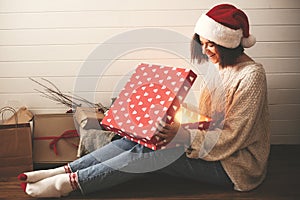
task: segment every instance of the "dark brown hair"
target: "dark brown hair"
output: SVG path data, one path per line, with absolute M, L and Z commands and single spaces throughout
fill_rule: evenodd
M 235 64 L 237 58 L 244 52 L 244 48 L 240 45 L 237 47 L 232 49 L 221 46 L 217 44 L 215 44 L 218 51 L 220 55 L 220 66 L 223 67 L 230 66 Z M 198 64 L 199 64 L 204 61 L 207 61 L 208 59 L 206 55 L 202 53 L 202 47 L 199 36 L 196 32 L 193 36 L 191 43 L 191 59 L 193 63 L 196 59 Z

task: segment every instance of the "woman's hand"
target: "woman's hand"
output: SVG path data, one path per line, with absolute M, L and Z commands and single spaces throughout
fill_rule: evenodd
M 176 121 L 175 121 L 170 124 L 168 124 L 162 121 L 161 121 L 157 123 L 157 131 L 155 134 L 156 137 L 157 135 L 160 139 L 158 141 L 157 146 L 162 146 L 167 144 L 172 141 L 172 140 L 176 135 L 180 127 L 180 123 Z

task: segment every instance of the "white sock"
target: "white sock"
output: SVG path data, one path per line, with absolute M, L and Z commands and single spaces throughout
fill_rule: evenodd
M 54 176 L 59 174 L 70 173 L 70 169 L 69 171 L 67 164 L 66 166 L 64 166 L 52 169 L 44 170 L 39 170 L 30 172 L 26 172 L 18 176 L 19 180 L 33 183 L 49 177 Z
M 24 189 L 27 194 L 33 197 L 57 197 L 66 196 L 72 191 L 78 188 L 77 179 L 77 175 L 76 173 L 73 173 L 69 174 L 61 174 L 46 178 L 34 183 L 27 183 L 27 184 Z

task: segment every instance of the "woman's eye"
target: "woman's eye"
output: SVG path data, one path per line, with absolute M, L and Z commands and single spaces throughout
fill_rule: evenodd
M 209 43 L 208 46 L 210 47 L 214 47 L 214 43 Z

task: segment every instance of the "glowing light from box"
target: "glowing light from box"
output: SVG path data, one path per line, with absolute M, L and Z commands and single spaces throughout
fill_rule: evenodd
M 180 107 L 180 109 L 176 112 L 175 116 L 175 120 L 181 123 L 182 124 L 192 123 L 203 122 L 208 122 L 212 121 L 212 119 L 208 117 L 201 115 L 198 113 L 190 110 L 184 107 Z

